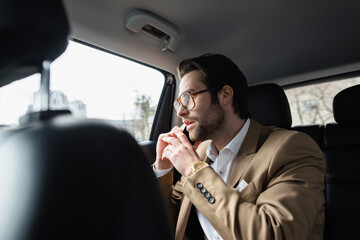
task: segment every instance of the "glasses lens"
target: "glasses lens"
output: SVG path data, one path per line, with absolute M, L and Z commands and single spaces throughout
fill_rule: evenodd
M 194 106 L 193 97 L 192 99 L 191 93 L 187 92 L 185 92 L 181 97 L 181 101 L 184 107 L 188 110 L 192 110 Z
M 180 107 L 181 104 L 186 110 L 192 110 L 194 107 L 194 103 L 192 98 L 191 93 L 187 92 L 185 92 L 174 102 L 174 105 L 176 112 Z
M 180 104 L 178 100 L 178 99 L 174 102 L 174 107 L 176 112 L 180 107 Z

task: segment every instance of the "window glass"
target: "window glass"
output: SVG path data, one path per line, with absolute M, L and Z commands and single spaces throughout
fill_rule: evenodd
M 351 78 L 343 80 L 327 82 L 318 84 L 311 85 L 288 89 L 285 90 L 285 92 L 289 101 L 292 117 L 293 126 L 307 124 L 324 124 L 330 122 L 334 122 L 332 107 L 333 99 L 337 93 L 344 89 L 354 85 L 360 84 L 360 77 L 355 78 Z
M 70 109 L 74 117 L 81 118 L 97 118 L 104 119 L 120 127 L 125 127 L 138 141 L 149 139 L 150 132 L 158 101 L 166 78 L 160 71 L 96 49 L 71 41 L 66 51 L 55 61 L 51 65 L 50 89 L 51 87 L 50 109 Z M 30 111 L 36 111 L 40 110 L 39 75 L 30 76 L 31 81 L 19 81 L 0 89 L 0 124 L 17 124 L 20 116 Z M 19 105 L 16 112 L 10 114 L 9 109 L 15 109 L 14 105 Z
M 24 115 L 28 110 L 28 108 L 32 102 L 32 96 L 34 92 L 38 91 L 40 84 L 40 74 L 36 74 L 34 75 L 20 80 L 4 86 L 0 88 L 0 125 L 17 125 L 20 117 Z

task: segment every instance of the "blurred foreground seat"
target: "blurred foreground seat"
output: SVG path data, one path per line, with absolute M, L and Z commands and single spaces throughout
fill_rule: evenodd
M 51 62 L 55 59 L 65 50 L 68 43 L 69 27 L 62 1 L 58 0 L 1 0 L 0 5 L 0 87 L 33 74 L 41 72 L 41 67 L 44 60 Z
M 22 127 L 0 129 L 0 240 L 115 239 L 172 239 L 162 196 L 150 166 L 137 143 L 128 133 L 101 121 L 91 120 L 75 120 L 68 117 L 61 117 L 62 112 L 53 112 L 48 109 L 49 89 L 49 64 L 65 50 L 68 42 L 69 27 L 61 0 L 0 0 L 0 11 L 0 87 L 35 73 L 42 72 L 41 93 L 45 93 L 43 111 L 30 117 Z
M 148 162 L 136 141 L 127 132 L 97 120 L 75 121 L 67 117 L 58 117 L 48 121 L 33 123 L 20 128 L 6 129 L 0 132 L 0 239 L 4 240 L 71 239 L 171 239 L 169 224 L 162 197 L 156 180 Z

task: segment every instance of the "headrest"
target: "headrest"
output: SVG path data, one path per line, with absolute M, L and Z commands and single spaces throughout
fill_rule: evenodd
M 64 8 L 60 0 L 1 0 L 0 11 L 0 87 L 17 80 L 39 72 L 42 62 L 45 60 L 53 61 L 65 50 L 68 43 L 69 27 Z
M 43 122 L 36 122 L 26 126 L 0 130 L 0 239 L 51 239 L 55 240 L 66 239 L 171 239 L 171 235 L 164 203 L 158 184 L 148 161 L 134 138 L 126 131 L 99 120 L 77 120 L 66 117 L 59 117 Z
M 333 113 L 335 121 L 340 124 L 347 124 L 360 123 L 360 112 L 356 109 L 359 109 L 360 103 L 360 85 L 356 85 L 345 89 L 341 91 L 334 97 L 333 104 Z
M 292 123 L 291 113 L 289 105 L 288 100 L 283 89 L 278 85 L 272 83 L 263 84 L 254 86 L 248 87 L 248 107 L 253 119 L 262 124 L 266 126 L 275 126 L 285 128 L 290 128 Z

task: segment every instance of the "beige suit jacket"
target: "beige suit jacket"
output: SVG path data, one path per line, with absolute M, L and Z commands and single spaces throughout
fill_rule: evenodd
M 219 175 L 210 167 L 205 167 L 188 178 L 182 177 L 176 185 L 172 187 L 172 172 L 158 179 L 168 198 L 174 214 L 176 226 L 175 239 L 186 239 L 185 231 L 187 222 L 192 204 L 207 218 L 218 233 L 225 239 L 242 239 L 246 240 L 259 239 L 263 240 L 268 239 L 322 239 L 324 223 L 324 179 L 325 165 L 322 152 L 314 141 L 307 135 L 299 132 L 270 127 L 265 127 L 251 120 L 249 129 L 233 165 L 229 183 L 225 183 Z M 210 203 L 195 185 L 200 182 L 215 199 L 215 203 Z M 205 152 L 210 141 L 201 144 L 197 150 L 201 160 L 208 161 Z M 242 179 L 249 184 L 240 192 L 235 188 Z

